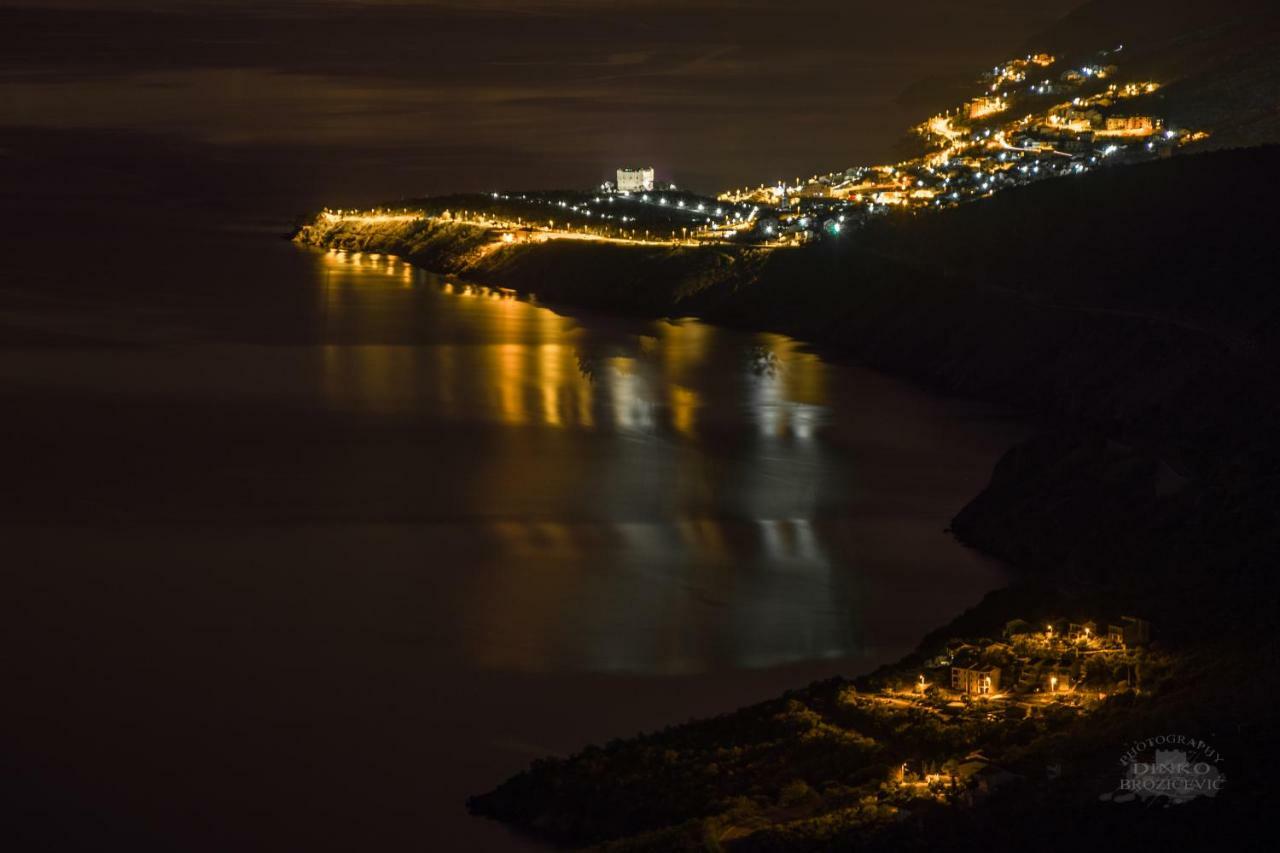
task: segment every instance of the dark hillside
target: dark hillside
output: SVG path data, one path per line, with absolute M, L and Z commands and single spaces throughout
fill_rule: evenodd
M 1181 77 L 1205 70 L 1236 55 L 1247 53 L 1274 38 L 1280 14 L 1271 0 L 1220 0 L 1211 4 L 1189 0 L 1090 0 L 1030 41 L 1027 47 L 1069 57 L 1124 46 L 1126 71 L 1138 73 L 1161 72 L 1166 78 Z
M 1275 321 L 1274 266 L 1277 250 L 1265 234 L 1276 218 L 1275 186 L 1280 186 L 1280 148 L 1272 147 L 1172 159 L 1164 162 L 1113 168 L 1104 173 L 1041 183 L 998 195 L 988 201 L 902 222 L 883 222 L 859 235 L 858 245 L 866 250 L 925 263 L 941 271 L 1048 302 L 1091 309 L 1140 312 L 1161 319 L 1242 334 L 1264 331 Z

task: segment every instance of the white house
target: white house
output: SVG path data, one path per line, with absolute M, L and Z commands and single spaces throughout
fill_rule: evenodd
M 641 192 L 654 190 L 654 170 L 651 166 L 646 168 L 621 168 L 617 170 L 617 189 L 621 192 Z

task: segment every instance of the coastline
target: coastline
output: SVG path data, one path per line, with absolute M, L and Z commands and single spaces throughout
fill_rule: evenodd
M 1088 195 L 1160 195 L 1170 208 L 1136 240 L 1116 248 L 1094 282 L 1074 292 L 1067 274 L 1026 285 L 1015 274 L 1024 257 L 1054 252 L 1043 237 L 1005 264 L 963 254 L 963 245 L 924 250 L 944 225 L 908 223 L 880 230 L 851 245 L 772 253 L 734 247 L 668 248 L 556 243 L 505 247 L 482 228 L 424 219 L 392 228 L 319 230 L 305 225 L 293 239 L 326 249 L 394 254 L 433 271 L 537 296 L 538 301 L 644 316 L 692 316 L 730 326 L 770 329 L 848 354 L 871 367 L 950 394 L 996 402 L 1072 425 L 1036 436 L 1005 454 L 986 489 L 958 512 L 951 529 L 961 542 L 1009 563 L 1019 578 L 923 639 L 916 655 L 852 682 L 818 684 L 778 699 L 831 707 L 833 691 L 898 675 L 953 637 L 995 637 L 1009 620 L 1083 618 L 1095 612 L 1136 612 L 1152 622 L 1175 670 L 1196 682 L 1191 694 L 1157 683 L 1140 704 L 1106 705 L 1100 718 L 1127 738 L 1174 715 L 1210 721 L 1215 730 L 1251 731 L 1266 712 L 1255 686 L 1242 692 L 1231 677 L 1266 658 L 1275 641 L 1266 635 L 1267 606 L 1255 592 L 1270 555 L 1280 554 L 1275 523 L 1274 443 L 1265 432 L 1277 407 L 1273 395 L 1261 394 L 1277 362 L 1268 337 L 1278 298 L 1236 272 L 1257 255 L 1275 253 L 1256 204 L 1231 211 L 1191 257 L 1166 258 L 1172 228 L 1201 229 L 1206 188 L 1243 169 L 1276 168 L 1275 148 L 1188 158 L 1089 177 L 1068 188 L 1036 186 L 951 217 L 951 226 L 983 233 L 999 218 L 1066 217 Z M 586 829 L 549 794 L 577 765 L 535 763 L 533 771 L 472 802 L 474 810 L 566 843 L 594 843 L 631 836 L 661 819 Z M 1063 729 L 1083 755 L 1072 784 L 1088 789 L 1112 744 L 1091 739 L 1087 724 Z M 750 838 L 771 838 L 758 849 L 826 849 L 776 835 L 769 832 L 730 837 L 733 849 L 756 849 Z M 628 761 L 626 747 L 613 758 L 592 748 L 570 761 Z M 1043 796 L 1048 780 L 1022 785 L 1015 802 Z M 1239 694 L 1230 708 L 1210 709 L 1214 691 Z M 767 703 L 729 715 L 741 719 L 778 710 Z M 616 849 L 666 849 L 667 836 Z M 688 733 L 665 732 L 645 738 L 703 738 L 693 723 Z M 1207 300 L 1214 306 L 1201 321 L 1185 319 Z M 902 834 L 891 828 L 875 836 L 894 847 Z M 928 812 L 926 823 L 944 825 L 955 815 Z M 970 813 L 995 820 L 998 808 L 970 807 Z M 1202 672 L 1209 658 L 1222 661 L 1217 673 Z M 1229 635 L 1218 630 L 1228 619 L 1238 627 Z

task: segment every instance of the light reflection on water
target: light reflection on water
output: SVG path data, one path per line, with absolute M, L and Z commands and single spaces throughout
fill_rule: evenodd
M 505 424 L 695 435 L 705 401 L 698 387 L 713 364 L 709 356 L 716 330 L 698 321 L 685 320 L 655 324 L 654 335 L 635 335 L 624 353 L 602 352 L 574 322 L 505 291 L 439 280 L 386 255 L 331 251 L 326 254 L 325 315 L 332 317 L 362 303 L 351 299 L 351 289 L 384 286 L 397 276 L 447 295 L 477 300 L 492 341 L 482 346 L 333 345 L 324 346 L 324 391 L 334 406 L 386 413 L 416 409 L 429 386 L 440 417 L 464 419 L 478 417 Z M 782 335 L 759 334 L 741 356 L 744 363 L 738 379 L 752 420 L 762 437 L 811 441 L 824 412 L 822 360 Z M 477 375 L 490 381 L 476 389 Z
M 636 522 L 590 525 L 549 522 L 499 522 L 491 528 L 501 542 L 500 595 L 478 594 L 473 615 L 486 629 L 472 635 L 471 654 L 485 667 L 540 671 L 566 666 L 592 670 L 682 674 L 703 672 L 712 664 L 757 667 L 840 656 L 859 644 L 857 602 L 848 576 L 834 575 L 814 525 L 809 519 L 762 519 L 749 524 L 704 518 L 668 523 Z M 534 643 L 511 641 L 519 638 L 533 638 Z M 594 562 L 609 554 L 606 565 Z
M 911 598 L 952 602 L 965 589 L 991 586 L 995 571 L 940 534 L 953 504 L 922 518 L 905 511 L 910 551 L 935 559 L 933 589 L 915 590 L 920 581 L 890 540 L 904 535 L 900 517 L 882 533 L 857 504 L 869 491 L 874 513 L 891 513 L 899 495 L 879 493 L 897 474 L 848 446 L 883 441 L 836 422 L 875 400 L 851 386 L 846 373 L 782 335 L 730 333 L 693 320 L 633 323 L 579 322 L 501 291 L 434 277 L 386 255 L 324 253 L 323 317 L 332 342 L 322 345 L 321 389 L 326 405 L 335 411 L 463 425 L 476 436 L 464 471 L 441 483 L 471 520 L 477 549 L 460 561 L 483 566 L 455 606 L 468 616 L 459 642 L 478 666 L 531 671 L 570 669 L 680 673 L 877 653 L 892 641 L 883 629 L 895 618 L 883 606 L 907 611 L 906 622 L 930 618 Z M 422 340 L 379 341 L 403 313 L 424 322 L 447 315 L 449 327 Z M 920 404 L 911 393 L 898 388 L 887 409 Z M 398 301 L 391 291 L 407 284 L 423 302 Z M 893 413 L 873 429 L 896 430 Z M 870 538 L 875 559 L 856 553 Z
M 431 276 L 389 256 L 313 252 L 275 245 L 295 264 L 289 276 L 273 273 L 271 290 L 227 299 L 236 309 L 208 314 L 217 330 L 163 347 L 12 349 L 0 363 L 0 379 L 15 388 L 33 382 L 39 393 L 11 410 L 18 434 L 60 437 L 61 455 L 38 468 L 18 453 L 9 464 L 23 497 L 11 510 L 36 518 L 226 525 L 226 566 L 268 553 L 270 565 L 304 565 L 316 578 L 344 578 L 352 565 L 368 573 L 369 607 L 333 621 L 377 633 L 431 633 L 421 663 L 531 672 L 691 673 L 839 658 L 860 671 L 893 657 L 1001 581 L 999 571 L 943 533 L 952 515 L 979 490 L 1015 432 L 978 407 L 930 397 L 872 372 L 826 361 L 785 336 L 728 331 L 690 320 L 642 321 L 563 316 L 500 291 Z M 404 595 L 387 578 L 412 578 L 431 590 Z M 258 546 L 257 527 L 282 524 L 280 541 Z M 91 423 L 79 417 L 86 396 L 102 400 Z

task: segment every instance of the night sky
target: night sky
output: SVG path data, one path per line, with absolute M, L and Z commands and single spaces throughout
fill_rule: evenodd
M 708 191 L 891 158 L 908 125 L 947 98 L 947 86 L 1022 48 L 1027 39 L 1076 5 L 1075 0 L 1028 3 L 1005 0 L 886 2 L 839 0 L 797 3 L 713 0 L 351 2 L 338 0 L 169 2 L 58 0 L 27 6 L 10 2 L 0 12 L 0 118 L 6 174 L 56 174 L 74 186 L 130 172 L 134 191 L 286 214 L 306 205 L 461 190 L 592 185 L 621 163 L 653 164 L 661 177 Z

